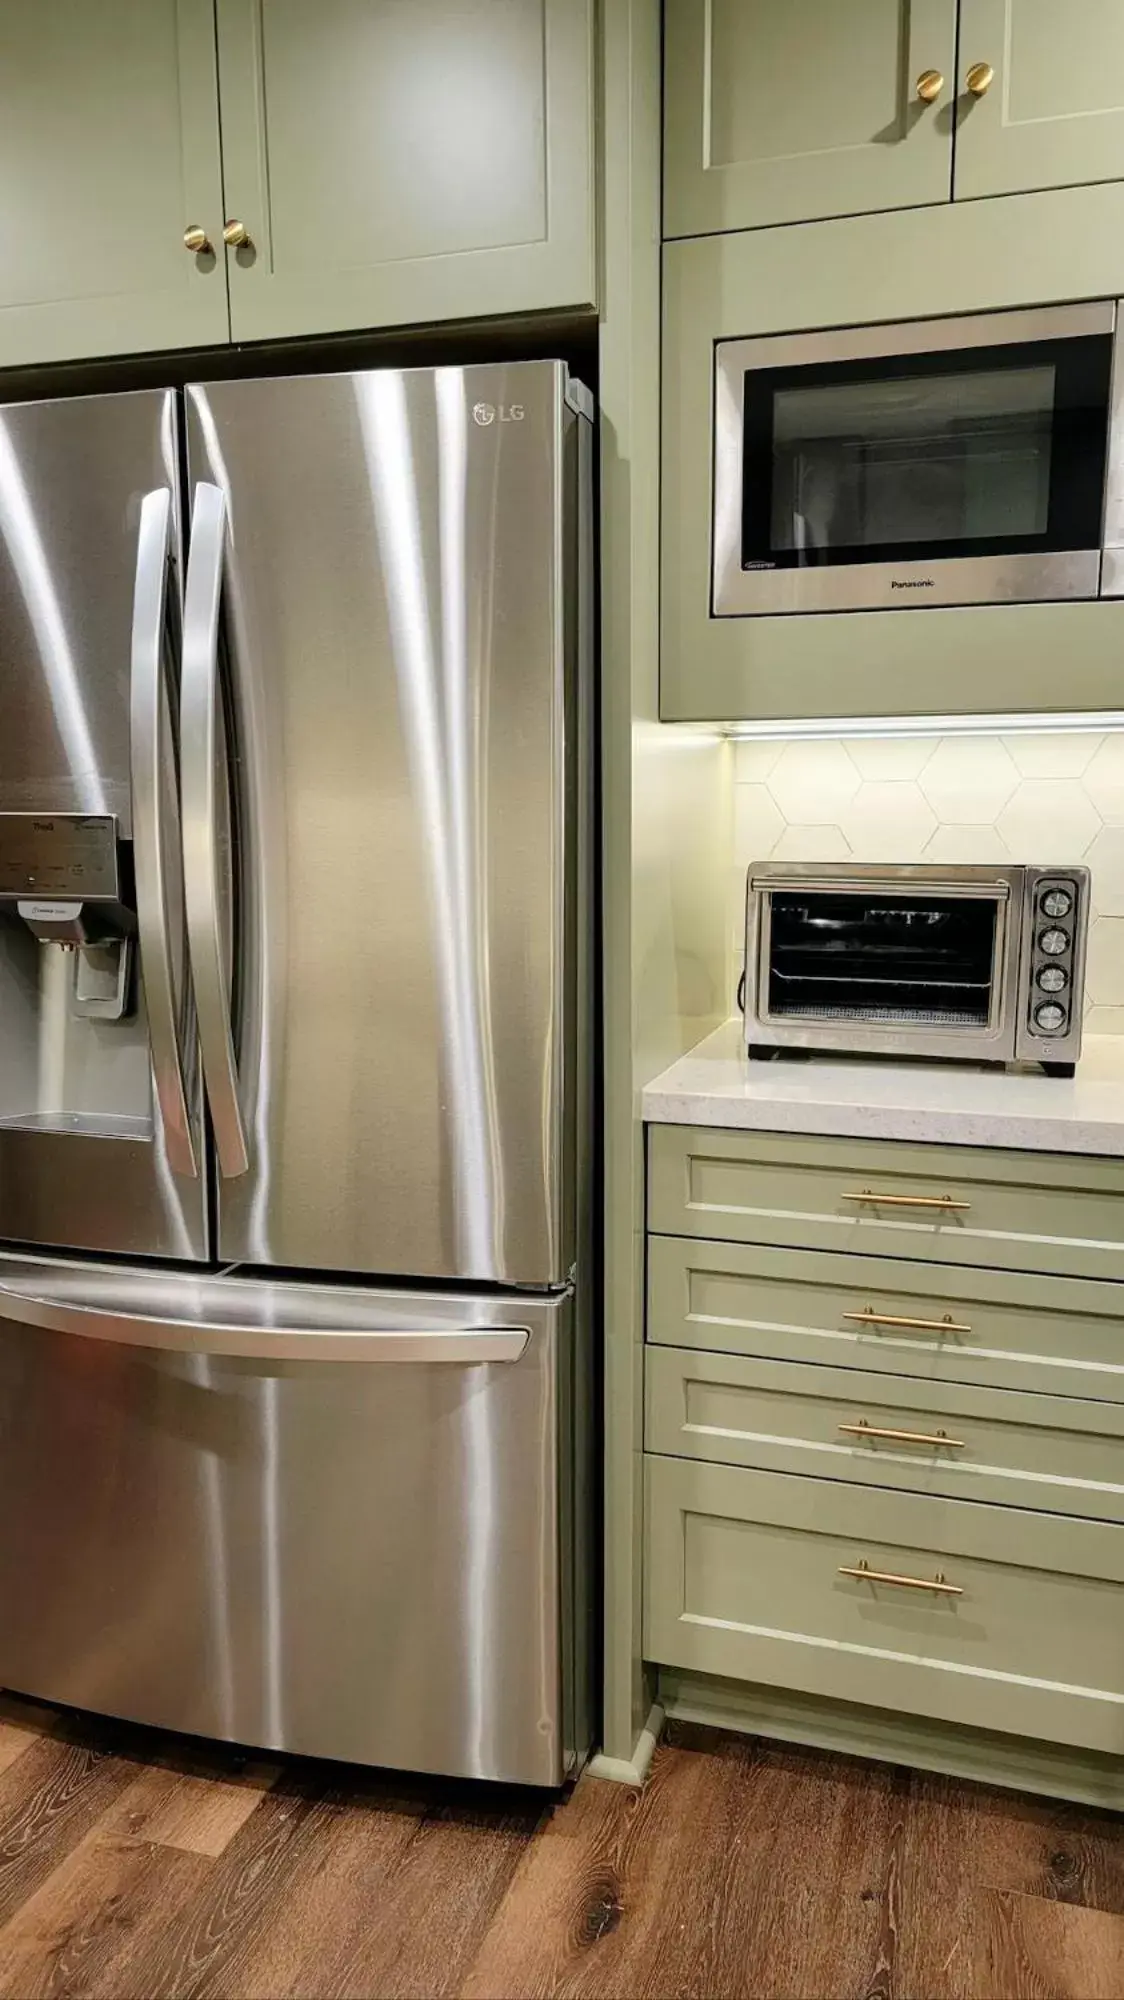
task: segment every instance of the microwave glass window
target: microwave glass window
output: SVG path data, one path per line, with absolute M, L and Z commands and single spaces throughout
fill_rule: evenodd
M 1002 907 L 994 897 L 923 897 L 885 893 L 774 892 L 769 899 L 769 939 L 766 977 L 769 1018 L 867 1022 L 892 1027 L 913 1023 L 969 1028 L 987 1026 L 992 1014 L 998 924 Z
M 919 377 L 779 392 L 774 403 L 774 453 L 771 540 L 778 550 L 944 542 L 1008 535 L 1039 538 L 1047 532 L 1056 369 L 1047 366 L 993 375 Z
M 1046 342 L 755 371 L 745 374 L 743 567 L 765 568 L 1097 547 L 1100 539 L 1111 340 L 1086 336 Z

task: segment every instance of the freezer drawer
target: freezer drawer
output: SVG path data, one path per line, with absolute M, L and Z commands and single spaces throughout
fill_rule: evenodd
M 573 1754 L 568 1657 L 572 1538 L 568 1439 L 573 1302 L 365 1291 L 1 1259 L 0 1269 L 0 1686 L 186 1732 L 325 1757 L 541 1784 L 559 1783 Z

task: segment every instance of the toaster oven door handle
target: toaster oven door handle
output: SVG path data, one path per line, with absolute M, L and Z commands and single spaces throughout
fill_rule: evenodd
M 868 1188 L 857 1191 L 843 1191 L 840 1197 L 843 1201 L 879 1205 L 929 1209 L 946 1212 L 956 1211 L 965 1212 L 971 1209 L 971 1202 L 955 1199 L 950 1196 L 910 1195 L 879 1192 Z
M 856 876 L 841 876 L 835 879 L 765 874 L 749 878 L 749 889 L 754 894 L 788 893 L 802 895 L 807 892 L 840 895 L 879 893 L 916 894 L 923 889 L 926 894 L 956 899 L 986 895 L 1004 903 L 1010 901 L 1011 889 L 1009 882 L 998 879 L 960 883 L 944 880 L 922 884 L 916 880 L 889 878 L 884 875 Z

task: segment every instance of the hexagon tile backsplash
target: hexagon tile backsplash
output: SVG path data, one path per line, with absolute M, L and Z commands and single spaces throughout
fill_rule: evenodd
M 745 870 L 751 863 L 771 858 L 812 862 L 833 860 L 987 862 L 991 860 L 1085 862 L 1092 870 L 1092 915 L 1087 979 L 1086 1030 L 1124 1035 L 1124 734 L 1049 734 L 1017 736 L 742 742 L 736 745 L 734 930 L 736 958 L 741 959 Z

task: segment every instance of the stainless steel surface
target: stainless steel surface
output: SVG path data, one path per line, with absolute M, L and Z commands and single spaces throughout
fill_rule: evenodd
M 175 395 L 169 390 L 0 407 L 0 655 L 0 810 L 117 814 L 123 836 L 131 835 L 129 764 L 129 653 L 137 532 L 144 493 L 176 482 Z
M 0 1319 L 61 1333 L 166 1352 L 182 1352 L 247 1359 L 481 1364 L 518 1361 L 530 1336 L 530 1327 L 488 1324 L 488 1300 L 476 1302 L 485 1320 L 450 1330 L 445 1306 L 434 1312 L 430 1302 L 405 1295 L 394 1306 L 397 1323 L 388 1323 L 387 1298 L 377 1293 L 155 1270 L 140 1272 L 119 1267 L 20 1262 L 9 1258 L 0 1263 Z
M 6 1319 L 0 1369 L 0 1685 L 53 1700 L 198 1734 L 287 1751 L 519 1782 L 554 1785 L 564 1776 L 562 1574 L 572 1562 L 572 1522 L 559 1460 L 571 1449 L 563 1413 L 571 1401 L 572 1300 L 358 1292 L 133 1272 L 141 1301 L 168 1287 L 168 1317 L 278 1327 L 277 1357 L 236 1358 L 93 1341 Z M 334 1360 L 327 1330 L 323 1361 L 282 1359 L 283 1327 L 338 1329 L 361 1321 L 370 1334 L 417 1328 L 416 1338 L 445 1342 L 490 1328 L 526 1342 L 518 1360 L 458 1362 Z M 3 1284 L 31 1290 L 63 1286 L 62 1267 L 0 1260 Z M 110 1281 L 121 1304 L 130 1276 L 68 1266 L 73 1296 L 96 1301 Z M 212 1309 L 217 1289 L 231 1296 L 220 1313 Z
M 1086 304 L 722 341 L 715 346 L 713 574 L 713 615 L 741 616 L 999 602 L 1061 600 L 1124 593 L 1124 562 L 1119 583 L 1102 582 L 1101 550 L 862 563 L 801 569 L 743 570 L 741 537 L 744 440 L 744 378 L 747 370 L 841 361 L 1117 333 L 1113 356 L 1120 354 L 1117 301 L 1099 301 Z M 1107 481 L 1106 545 L 1124 542 L 1124 388 L 1114 404 Z M 1115 382 L 1123 371 L 1114 365 Z
M 576 1175 L 573 1102 L 579 1068 L 568 1032 L 577 955 L 564 947 L 589 918 L 578 902 L 575 695 L 564 667 L 581 598 L 564 546 L 573 415 L 558 363 L 224 383 L 189 390 L 191 476 L 221 488 L 229 508 L 225 616 L 237 748 L 240 906 L 237 1060 L 250 1171 L 219 1186 L 219 1249 L 224 1256 L 299 1267 L 536 1284 L 564 1282 L 576 1256 L 565 1191 Z M 195 839 L 197 787 L 185 837 Z
M 873 609 L 909 609 L 923 606 L 1089 599 L 1097 597 L 1101 570 L 1101 553 L 1094 551 L 956 558 L 830 566 L 804 569 L 742 571 L 739 556 L 732 571 L 727 556 L 715 568 L 715 615 L 768 615 Z
M 230 980 L 223 947 L 222 902 L 218 845 L 219 820 L 218 779 L 223 766 L 220 741 L 222 722 L 218 654 L 218 624 L 223 571 L 226 509 L 222 490 L 205 482 L 195 487 L 192 510 L 190 551 L 184 601 L 180 731 L 183 864 L 187 925 L 202 1064 L 220 1172 L 228 1178 L 246 1174 L 249 1164 L 232 1036 Z
M 747 879 L 744 1029 L 747 1045 L 983 1062 L 1075 1063 L 1081 1051 L 1085 956 L 1089 908 L 1089 871 L 1083 867 L 839 863 L 825 864 L 770 863 L 750 869 Z M 772 892 L 798 889 L 836 894 L 911 890 L 947 898 L 994 897 L 998 914 L 987 1025 L 946 1026 L 935 1006 L 930 1020 L 893 1024 L 862 1017 L 858 999 L 852 1016 L 815 1017 L 772 1014 L 768 1001 Z M 1037 972 L 1044 960 L 1036 942 L 1044 924 L 1039 914 L 1039 897 L 1060 880 L 1074 894 L 1075 910 L 1066 924 L 1074 942 L 1067 975 L 1069 1017 L 1063 1032 L 1046 1036 L 1033 1024 Z
M 132 639 L 130 720 L 135 874 L 138 931 L 147 1005 L 153 1081 L 169 1164 L 174 1173 L 195 1177 L 199 1169 L 180 1043 L 180 1017 L 168 914 L 170 892 L 166 877 L 169 831 L 166 822 L 166 760 L 162 753 L 168 725 L 165 662 L 168 569 L 172 550 L 172 495 L 166 486 L 147 493 L 142 503 L 138 539 Z
M 1113 333 L 1117 321 L 1115 300 L 1028 309 L 846 327 L 718 342 L 715 363 L 730 379 L 738 370 L 795 366 L 842 360 L 860 360 L 901 354 L 955 351 Z
M 1124 594 L 1124 359 L 1121 354 L 1124 343 L 1124 315 L 1121 311 L 1121 300 L 1116 300 L 1116 336 L 1113 347 L 1106 471 L 1105 514 L 1103 531 L 1104 555 L 1100 593 L 1107 596 Z
M 8 406 L 0 411 L 0 813 L 19 812 L 44 822 L 59 815 L 113 816 L 126 844 L 134 835 L 131 778 L 130 683 L 138 536 L 146 493 L 179 488 L 175 395 L 171 390 L 140 393 Z M 173 1173 L 161 1120 L 155 1115 L 145 985 L 137 980 L 135 1002 L 122 1019 L 99 1017 L 76 1005 L 73 959 L 57 944 L 38 944 L 11 904 L 0 905 L 0 1239 L 126 1255 L 193 1258 L 206 1254 L 205 1183 Z M 174 783 L 171 742 L 159 746 L 165 786 Z M 181 927 L 173 896 L 168 916 L 175 952 Z M 179 530 L 174 501 L 169 533 L 178 553 Z

